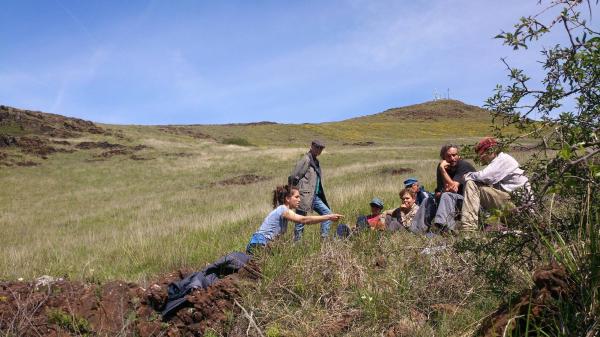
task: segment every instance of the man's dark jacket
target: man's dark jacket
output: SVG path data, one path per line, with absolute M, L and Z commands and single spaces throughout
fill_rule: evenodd
M 323 202 L 329 207 L 325 196 L 325 192 L 323 186 L 323 176 L 318 159 L 314 157 L 309 150 L 296 164 L 289 179 L 290 184 L 298 187 L 301 198 L 300 204 L 297 209 L 305 214 L 312 211 L 312 207 L 318 180 L 319 183 L 319 193 L 318 195 Z

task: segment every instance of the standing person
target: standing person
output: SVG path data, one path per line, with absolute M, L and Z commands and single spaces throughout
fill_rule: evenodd
M 495 138 L 489 137 L 485 137 L 475 146 L 475 150 L 481 162 L 488 165 L 480 171 L 467 173 L 465 176 L 466 181 L 464 191 L 464 200 L 461 215 L 461 221 L 465 230 L 476 230 L 478 227 L 478 212 L 481 207 L 488 210 L 493 209 L 502 209 L 503 207 L 514 208 L 514 204 L 511 201 L 511 193 L 521 192 L 526 200 L 531 197 L 531 191 L 529 182 L 522 169 L 520 169 L 519 164 L 513 157 L 501 151 Z
M 300 194 L 297 187 L 285 186 L 278 186 L 273 192 L 273 209 L 265 218 L 259 229 L 253 234 L 248 244 L 246 249 L 249 254 L 252 254 L 253 250 L 260 247 L 266 247 L 268 243 L 280 235 L 286 232 L 288 220 L 303 224 L 312 224 L 327 221 L 337 221 L 344 216 L 337 214 L 330 214 L 318 216 L 305 216 L 296 214 L 293 210 L 297 208 L 301 202 Z
M 455 218 L 458 213 L 463 199 L 463 193 L 465 180 L 464 178 L 465 174 L 476 171 L 472 164 L 460 158 L 458 147 L 452 144 L 445 144 L 440 150 L 440 156 L 441 160 L 436 171 L 436 175 L 437 185 L 435 191 L 435 196 L 438 201 L 437 209 L 434 217 L 432 221 L 433 226 L 442 231 L 453 231 L 457 229 Z
M 322 152 L 326 145 L 320 140 L 313 140 L 310 149 L 296 164 L 289 179 L 289 183 L 294 186 L 297 186 L 300 192 L 300 196 L 301 200 L 296 213 L 300 215 L 307 215 L 310 211 L 314 210 L 320 215 L 326 215 L 332 213 L 326 199 L 323 184 L 323 177 L 320 165 L 317 158 Z M 326 239 L 332 221 L 326 220 L 321 223 L 321 237 Z M 294 233 L 294 240 L 297 241 L 301 239 L 304 229 L 304 224 L 296 223 Z

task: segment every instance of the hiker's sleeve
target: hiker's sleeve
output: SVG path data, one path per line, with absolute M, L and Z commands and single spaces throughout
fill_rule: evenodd
M 493 160 L 490 164 L 480 171 L 468 173 L 464 176 L 468 180 L 472 180 L 483 183 L 483 184 L 492 185 L 496 184 L 503 180 L 507 175 L 517 169 L 519 166 L 518 162 L 511 157 L 507 156 L 499 156 Z
M 305 175 L 309 168 L 310 163 L 308 159 L 305 155 L 302 159 L 297 162 L 295 167 L 291 175 L 291 183 L 293 186 L 297 186 L 299 182 Z

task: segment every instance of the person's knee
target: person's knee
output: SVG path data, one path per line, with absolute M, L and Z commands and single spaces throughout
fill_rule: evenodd
M 448 202 L 451 202 L 452 200 L 453 199 L 451 194 L 447 192 L 444 193 L 443 192 L 440 198 L 440 205 L 445 204 Z
M 474 190 L 478 189 L 478 186 L 476 182 L 472 180 L 469 180 L 465 182 L 465 191 L 468 190 Z

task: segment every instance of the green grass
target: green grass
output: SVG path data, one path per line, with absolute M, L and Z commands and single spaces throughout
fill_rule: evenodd
M 227 138 L 222 141 L 223 144 L 233 145 L 244 146 L 252 146 L 254 145 L 247 140 L 247 139 L 239 137 L 234 137 L 232 138 Z
M 5 168 L 0 171 L 0 182 L 5 193 L 0 194 L 0 224 L 4 231 L 0 239 L 0 279 L 33 278 L 43 274 L 64 275 L 76 279 L 108 280 L 114 278 L 145 282 L 157 274 L 183 266 L 198 266 L 231 250 L 242 249 L 249 236 L 258 226 L 269 209 L 270 192 L 275 185 L 285 183 L 293 164 L 307 149 L 306 145 L 299 146 L 286 142 L 252 147 L 219 144 L 211 140 L 200 140 L 184 135 L 164 132 L 155 127 L 104 125 L 119 136 L 90 135 L 74 141 L 105 141 L 131 146 L 143 144 L 149 147 L 136 154 L 153 160 L 134 161 L 125 156 L 116 156 L 104 161 L 96 161 L 94 157 L 101 149 L 54 154 L 46 160 L 33 159 L 43 164 L 39 166 Z M 333 209 L 346 215 L 351 219 L 368 208 L 367 202 L 374 196 L 383 198 L 389 208 L 395 207 L 402 181 L 409 176 L 417 176 L 430 191 L 434 186 L 434 176 L 438 147 L 446 140 L 422 135 L 417 138 L 389 140 L 369 147 L 341 145 L 356 140 L 347 134 L 358 130 L 357 121 L 303 125 L 304 130 L 313 128 L 337 132 L 337 141 L 328 146 L 320 158 L 325 174 L 325 187 Z M 220 128 L 236 130 L 238 138 L 253 139 L 259 134 L 263 137 L 255 143 L 264 144 L 279 127 L 291 128 L 296 126 L 275 125 L 224 126 Z M 225 186 L 214 183 L 242 174 L 255 174 L 269 178 L 264 182 L 244 186 L 232 185 Z M 391 176 L 388 170 L 401 167 L 413 169 L 414 173 L 398 176 Z M 362 128 L 379 132 L 378 125 L 362 122 Z M 458 142 L 473 142 L 476 138 L 459 138 Z M 419 128 L 428 128 L 422 122 Z
M 135 154 L 153 160 L 135 161 L 125 156 L 116 156 L 103 161 L 95 160 L 101 149 L 53 154 L 39 166 L 0 168 L 0 229 L 0 280 L 12 280 L 22 277 L 29 280 L 45 274 L 95 282 L 119 279 L 147 284 L 160 274 L 185 267 L 197 269 L 230 251 L 243 250 L 249 238 L 270 210 L 271 192 L 275 185 L 284 184 L 295 162 L 305 153 L 312 137 L 320 137 L 328 143 L 320 159 L 324 172 L 325 189 L 333 210 L 346 216 L 344 221 L 352 224 L 358 215 L 369 211 L 368 202 L 375 196 L 382 198 L 389 209 L 397 207 L 403 179 L 418 177 L 429 191 L 434 188 L 439 146 L 445 142 L 472 143 L 488 132 L 487 116 L 468 115 L 466 119 L 427 120 L 400 118 L 389 111 L 378 115 L 334 123 L 291 125 L 251 125 L 189 126 L 214 138 L 202 139 L 162 131 L 157 127 L 103 125 L 113 131 L 113 136 L 89 135 L 72 141 L 106 141 L 132 146 L 143 144 L 149 147 Z M 379 335 L 404 321 L 414 336 L 454 336 L 474 331 L 478 321 L 492 310 L 499 300 L 489 294 L 469 268 L 468 257 L 448 250 L 439 255 L 429 256 L 418 253 L 425 247 L 452 243 L 444 240 L 429 240 L 406 233 L 380 236 L 372 233 L 345 242 L 318 240 L 318 226 L 308 226 L 304 241 L 292 245 L 290 232 L 281 238 L 271 253 L 261 257 L 264 278 L 243 294 L 242 303 L 256 314 L 258 324 L 267 335 L 296 336 L 310 334 L 350 313 L 354 321 L 345 334 L 349 336 Z M 218 182 L 244 174 L 253 174 L 268 178 L 264 182 L 247 185 L 223 185 Z M 434 304 L 452 304 L 459 309 L 451 314 L 435 311 Z M 412 173 L 391 176 L 390 171 L 399 168 L 412 169 Z M 417 315 L 435 317 L 422 324 L 413 325 Z M 385 256 L 386 268 L 374 266 L 376 256 Z M 231 144 L 222 144 L 228 138 L 244 139 Z M 375 142 L 372 146 L 351 145 L 366 141 Z M 448 106 L 436 104 L 434 110 Z

